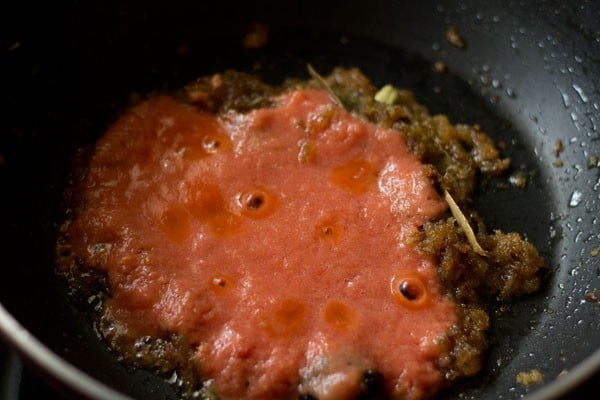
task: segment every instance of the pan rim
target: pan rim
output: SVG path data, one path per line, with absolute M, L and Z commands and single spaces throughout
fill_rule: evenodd
M 572 367 L 567 374 L 558 378 L 554 376 L 548 376 L 549 379 L 541 385 L 531 385 L 531 391 L 525 397 L 530 400 L 555 399 L 568 394 L 569 392 L 591 376 L 597 371 L 600 371 L 600 349 L 596 349 L 591 351 L 579 360 L 578 362 L 574 363 Z M 0 340 L 5 340 L 23 356 L 28 358 L 34 364 L 38 365 L 40 369 L 46 369 L 45 367 L 39 364 L 35 357 L 30 354 L 29 344 L 20 345 L 16 344 L 15 340 L 10 336 L 14 334 L 14 327 L 5 327 L 3 319 L 3 313 L 2 304 L 0 301 Z M 428 51 L 424 51 L 419 53 L 423 58 L 430 59 L 429 55 L 423 54 Z M 102 381 L 92 377 L 93 382 L 102 385 Z M 458 69 L 452 69 L 462 80 L 463 76 L 458 74 Z M 51 352 L 50 348 L 41 343 L 40 343 L 42 347 Z M 78 372 L 85 374 L 84 370 L 75 367 Z M 61 360 L 72 366 L 75 365 L 61 358 Z M 491 14 L 486 14 L 484 9 L 483 15 L 489 18 Z M 85 391 L 87 392 L 88 386 L 91 387 L 91 385 L 86 384 Z M 17 321 L 18 326 L 23 329 L 27 328 L 23 328 Z M 60 358 L 57 354 L 60 353 L 53 353 L 55 356 Z M 406 46 L 402 46 L 404 50 L 408 49 Z M 74 377 L 73 378 L 76 382 L 79 378 Z M 451 10 L 447 9 L 447 13 L 449 14 Z M 519 15 L 514 18 L 520 17 L 521 19 L 522 15 Z M 528 26 L 527 25 L 528 30 L 533 29 Z M 564 265 L 562 265 L 558 268 L 562 269 Z M 455 49 L 450 48 L 450 52 Z M 15 312 L 14 316 L 19 316 Z M 103 399 L 105 397 L 99 397 L 99 399 Z M 528 117 L 525 113 L 525 119 Z M 448 67 L 452 67 L 450 63 Z M 558 276 L 558 272 L 554 273 Z M 591 11 L 588 7 L 588 12 Z M 443 41 L 441 46 L 444 46 Z M 568 197 L 565 202 L 568 202 Z M 565 16 L 562 14 L 561 18 Z M 375 33 L 373 37 L 377 36 Z M 522 11 L 520 8 L 519 13 Z M 521 96 L 517 99 L 520 100 Z M 390 38 L 390 44 L 392 41 Z M 109 388 L 111 386 L 105 386 Z M 551 12 L 550 8 L 548 11 Z M 65 384 L 70 385 L 70 383 Z
M 38 370 L 42 371 L 62 385 L 66 385 L 69 390 L 93 400 L 134 400 L 99 381 L 59 356 L 40 341 L 15 319 L 0 302 L 0 336 L 14 349 L 27 360 L 32 362 Z
M 595 373 L 600 370 L 600 348 L 589 355 L 583 360 L 578 363 L 572 370 L 570 370 L 563 376 L 555 378 L 552 382 L 541 387 L 526 397 L 527 400 L 546 400 L 557 399 L 563 396 L 566 396 L 580 384 L 589 378 Z
M 34 363 L 37 368 L 53 378 L 58 382 L 67 386 L 70 390 L 83 395 L 87 398 L 95 400 L 133 400 L 132 398 L 104 384 L 59 356 L 40 341 L 15 319 L 5 307 L 0 302 L 0 334 L 10 346 L 26 359 Z M 552 400 L 566 395 L 600 369 L 600 348 L 588 356 L 565 375 L 537 389 L 525 397 L 528 400 Z

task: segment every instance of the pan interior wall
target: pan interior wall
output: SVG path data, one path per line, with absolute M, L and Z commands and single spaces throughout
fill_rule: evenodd
M 495 316 L 495 337 L 484 375 L 448 393 L 447 397 L 494 399 L 501 395 L 516 398 L 537 388 L 515 384 L 515 374 L 535 368 L 544 372 L 546 384 L 566 369 L 572 369 L 600 345 L 600 336 L 589 334 L 600 330 L 599 306 L 585 300 L 588 294 L 600 291 L 599 259 L 591 253 L 600 246 L 600 169 L 591 161 L 600 156 L 600 79 L 598 27 L 598 6 L 577 7 L 554 2 L 530 2 L 507 9 L 500 1 L 486 3 L 485 9 L 470 0 L 457 6 L 448 1 L 426 3 L 376 1 L 368 3 L 335 1 L 307 2 L 172 2 L 167 9 L 162 2 L 75 2 L 3 5 L 0 20 L 2 28 L 0 113 L 2 124 L 0 139 L 0 198 L 3 277 L 0 281 L 0 302 L 51 349 L 91 375 L 132 396 L 149 399 L 176 398 L 170 387 L 152 374 L 123 367 L 98 339 L 85 309 L 65 299 L 66 287 L 52 274 L 54 233 L 70 159 L 78 147 L 93 144 L 132 96 L 172 90 L 201 75 L 232 68 L 255 72 L 274 84 L 289 76 L 304 76 L 307 61 L 326 74 L 335 65 L 358 66 L 379 85 L 390 83 L 411 89 L 433 112 L 446 113 L 453 122 L 478 123 L 496 140 L 505 142 L 515 170 L 528 178 L 526 189 L 519 189 L 502 180 L 487 181 L 476 203 L 491 227 L 524 232 L 542 251 L 552 268 L 544 291 Z M 244 49 L 240 40 L 256 21 L 270 26 L 269 43 L 262 49 Z M 444 37 L 450 25 L 458 28 L 468 45 L 463 49 L 452 46 Z M 447 73 L 433 71 L 435 61 L 445 62 Z M 555 146 L 560 138 L 565 149 L 556 157 Z

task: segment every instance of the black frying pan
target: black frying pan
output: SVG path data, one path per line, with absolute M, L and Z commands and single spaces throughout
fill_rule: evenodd
M 409 88 L 434 112 L 447 113 L 453 122 L 478 122 L 494 139 L 508 143 L 506 154 L 512 158 L 515 171 L 523 171 L 529 178 L 525 190 L 506 185 L 506 180 L 488 181 L 476 201 L 490 228 L 521 231 L 541 250 L 551 268 L 543 291 L 495 315 L 492 345 L 483 373 L 444 394 L 443 398 L 512 399 L 530 393 L 530 399 L 554 398 L 565 394 L 600 368 L 600 308 L 591 295 L 600 295 L 600 257 L 590 255 L 600 244 L 600 169 L 591 163 L 600 153 L 600 3 L 591 1 L 565 5 L 558 1 L 523 2 L 489 1 L 476 2 L 324 1 L 292 2 L 166 2 L 50 2 L 1 6 L 0 90 L 0 200 L 1 224 L 0 334 L 45 375 L 73 393 L 93 398 L 112 399 L 122 395 L 146 399 L 176 398 L 172 389 L 160 378 L 122 366 L 97 338 L 84 307 L 67 301 L 65 285 L 52 274 L 53 243 L 60 200 L 71 156 L 77 147 L 94 142 L 134 92 L 145 93 L 176 88 L 197 76 L 231 68 L 254 71 L 275 84 L 286 76 L 306 76 L 305 65 L 308 61 L 325 74 L 335 65 L 358 66 L 379 85 L 390 83 Z M 271 26 L 269 45 L 259 50 L 242 49 L 240 38 L 254 20 Z M 516 373 L 534 368 L 544 373 L 544 383 L 525 387 L 515 383 Z M 467 43 L 463 50 L 449 44 L 444 33 L 453 24 Z M 553 166 L 556 139 L 563 141 L 562 166 Z M 443 61 L 449 70 L 442 75 L 432 71 L 434 61 Z

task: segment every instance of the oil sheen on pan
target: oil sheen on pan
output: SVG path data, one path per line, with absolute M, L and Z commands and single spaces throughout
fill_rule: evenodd
M 228 72 L 198 79 L 177 93 L 153 96 L 126 110 L 92 149 L 81 153 L 65 196 L 65 215 L 57 243 L 57 269 L 80 296 L 96 296 L 102 300 L 96 324 L 104 339 L 128 362 L 169 376 L 176 370 L 182 398 L 275 399 L 429 398 L 457 379 L 478 373 L 487 343 L 489 301 L 505 301 L 537 290 L 544 264 L 534 247 L 515 233 L 488 232 L 469 202 L 479 174 L 500 175 L 510 166 L 479 126 L 451 125 L 445 115 L 432 116 L 405 90 L 387 87 L 383 95 L 356 69 L 336 69 L 327 78 L 290 82 L 274 88 L 245 73 Z

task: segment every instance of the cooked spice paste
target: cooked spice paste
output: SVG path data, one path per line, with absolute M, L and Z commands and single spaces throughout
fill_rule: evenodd
M 478 366 L 485 343 L 473 344 L 459 334 L 475 325 L 474 337 L 487 330 L 487 316 L 476 307 L 465 310 L 465 300 L 445 287 L 440 277 L 440 253 L 433 227 L 441 220 L 448 207 L 434 186 L 437 176 L 432 168 L 421 163 L 399 132 L 353 115 L 336 103 L 326 91 L 300 86 L 257 99 L 267 101 L 266 106 L 241 111 L 233 105 L 214 112 L 209 103 L 211 94 L 195 88 L 184 101 L 179 96 L 159 95 L 136 106 L 122 116 L 97 143 L 81 182 L 72 187 L 73 216 L 61 227 L 59 269 L 77 284 L 86 271 L 97 271 L 106 288 L 100 331 L 128 359 L 143 365 L 155 364 L 164 370 L 177 369 L 192 382 L 196 375 L 203 380 L 186 394 L 227 399 L 275 399 L 290 398 L 347 399 L 373 393 L 373 380 L 378 395 L 406 399 L 419 399 L 436 393 L 450 378 L 475 373 L 478 368 L 459 364 L 466 359 Z M 227 84 L 219 74 L 204 82 L 214 91 Z M 484 240 L 484 246 L 493 251 L 495 244 Z M 473 347 L 473 352 L 464 351 L 465 342 Z M 434 232 L 419 241 L 424 232 Z

